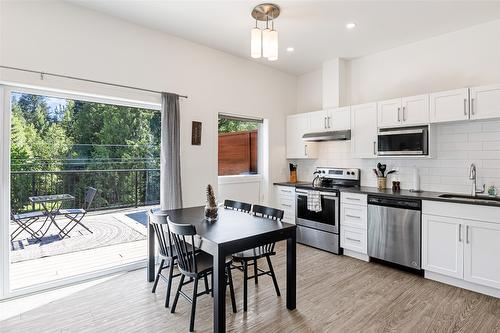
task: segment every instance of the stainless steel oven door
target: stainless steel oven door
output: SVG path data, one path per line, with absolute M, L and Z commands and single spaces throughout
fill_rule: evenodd
M 309 211 L 307 207 L 307 191 L 300 190 L 296 190 L 296 223 L 299 225 L 333 233 L 339 233 L 339 198 L 336 192 L 321 192 L 321 202 L 322 210 L 318 212 Z

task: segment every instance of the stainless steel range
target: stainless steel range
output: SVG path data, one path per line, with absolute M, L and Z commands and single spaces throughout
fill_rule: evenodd
M 340 254 L 340 244 L 339 237 L 340 225 L 339 221 L 340 201 L 340 188 L 345 187 L 359 187 L 360 183 L 360 169 L 354 169 L 319 167 L 315 171 L 316 178 L 311 185 L 296 186 L 296 206 L 297 242 L 331 252 L 336 254 Z M 308 191 L 320 191 L 321 211 L 317 211 L 309 210 L 307 202 L 308 198 Z

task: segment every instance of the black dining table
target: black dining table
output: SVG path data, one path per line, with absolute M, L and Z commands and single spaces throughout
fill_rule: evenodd
M 287 240 L 286 273 L 286 308 L 292 310 L 296 308 L 296 225 L 259 217 L 246 213 L 223 208 L 219 208 L 219 215 L 217 221 L 209 221 L 204 218 L 204 206 L 163 211 L 162 213 L 167 215 L 172 222 L 194 225 L 197 233 L 200 238 L 199 248 L 213 256 L 213 299 L 214 303 L 213 312 L 213 332 L 225 332 L 226 319 L 225 314 L 225 258 L 231 254 L 278 241 Z M 147 278 L 150 283 L 155 280 L 155 235 L 152 226 L 148 224 L 148 259 Z

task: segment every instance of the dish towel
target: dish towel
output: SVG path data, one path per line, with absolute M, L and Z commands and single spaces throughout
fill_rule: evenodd
M 309 211 L 318 212 L 322 211 L 321 200 L 321 195 L 319 191 L 308 191 L 307 194 L 307 208 Z

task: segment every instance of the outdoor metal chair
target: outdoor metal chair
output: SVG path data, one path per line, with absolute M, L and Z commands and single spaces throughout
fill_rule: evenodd
M 62 238 L 69 237 L 69 233 L 77 226 L 79 225 L 81 226 L 91 233 L 93 233 L 82 221 L 91 206 L 94 199 L 97 193 L 97 188 L 89 187 L 86 192 L 84 204 L 82 208 L 62 209 L 59 209 L 57 213 L 58 216 L 62 215 L 69 219 L 69 222 L 61 229 L 60 236 Z
M 11 242 L 24 231 L 28 233 L 30 236 L 38 241 L 40 241 L 43 235 L 39 235 L 40 227 L 36 231 L 31 227 L 33 223 L 37 222 L 41 218 L 45 217 L 45 213 L 42 211 L 34 211 L 26 213 L 16 214 L 11 212 L 11 220 L 17 224 L 17 228 L 11 233 Z

